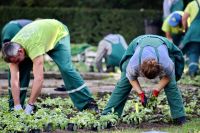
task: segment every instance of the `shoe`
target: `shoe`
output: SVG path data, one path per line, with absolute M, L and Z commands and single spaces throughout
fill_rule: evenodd
M 107 66 L 106 73 L 113 72 L 115 72 L 115 67 L 113 66 Z
M 182 124 L 186 123 L 186 118 L 187 117 L 184 116 L 174 119 L 174 124 L 177 125 L 184 125 Z
M 200 70 L 192 70 L 194 71 L 189 71 L 189 75 L 191 78 L 195 78 L 196 76 L 200 74 L 199 71 Z
M 190 72 L 189 74 L 191 78 L 193 78 L 198 74 L 195 72 Z
M 56 88 L 56 89 L 53 90 L 57 91 L 66 91 L 66 89 L 64 85 L 60 85 L 62 86 Z
M 98 106 L 95 100 L 94 99 L 90 100 L 84 107 L 83 110 L 89 110 L 93 112 L 98 113 L 100 112 L 98 108 Z
M 36 113 L 38 109 L 36 105 L 33 105 L 33 113 Z

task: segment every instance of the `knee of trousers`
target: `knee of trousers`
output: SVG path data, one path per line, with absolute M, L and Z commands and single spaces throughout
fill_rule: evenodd
M 165 92 L 171 92 L 179 90 L 178 89 L 176 81 L 172 81 L 174 82 L 170 82 L 165 88 Z

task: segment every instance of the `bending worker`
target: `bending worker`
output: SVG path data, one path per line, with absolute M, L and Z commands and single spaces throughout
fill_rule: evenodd
M 106 72 L 115 72 L 115 66 L 119 66 L 120 61 L 124 53 L 127 48 L 127 44 L 125 40 L 122 35 L 118 34 L 110 34 L 106 36 L 99 42 L 97 53 L 97 55 L 95 61 L 96 61 L 96 65 L 98 72 L 103 72 L 102 61 L 104 57 L 106 65 L 107 69 Z
M 53 59 L 58 66 L 63 78 L 68 93 L 74 104 L 79 110 L 88 109 L 99 111 L 96 103 L 92 97 L 91 93 L 81 77 L 76 71 L 73 66 L 71 61 L 70 40 L 69 32 L 66 26 L 60 22 L 56 20 L 52 19 L 41 19 L 33 22 L 27 25 L 19 31 L 11 41 L 3 44 L 2 51 L 4 60 L 9 63 L 11 74 L 11 88 L 12 94 L 14 101 L 14 110 L 22 110 L 22 102 L 20 102 L 20 86 L 21 82 L 30 82 L 30 72 L 33 67 L 33 72 L 34 78 L 30 97 L 27 104 L 25 108 L 25 113 L 30 114 L 34 110 L 34 106 L 35 102 L 41 91 L 43 82 L 44 81 L 43 72 L 44 57 L 42 56 L 46 53 Z M 19 73 L 20 69 L 24 69 L 25 73 Z M 27 81 L 21 80 L 19 79 L 24 79 Z
M 185 31 L 182 25 L 182 20 L 183 12 L 181 11 L 176 11 L 172 13 L 164 20 L 162 27 L 162 31 L 165 32 L 165 36 L 177 46 L 179 46 L 180 43 L 184 36 Z
M 32 20 L 24 19 L 19 19 L 17 20 L 13 20 L 9 22 L 3 27 L 1 35 L 1 39 L 2 43 L 1 44 L 11 41 L 11 40 L 23 27 L 32 22 Z M 28 82 L 26 80 L 26 76 L 23 77 L 25 78 L 20 78 L 20 92 L 21 102 L 23 106 L 24 104 L 24 103 L 26 96 L 28 86 Z M 11 88 L 9 87 L 8 89 L 10 90 L 8 90 L 9 96 L 9 108 L 11 111 L 14 107 L 14 102 L 12 97 Z M 19 72 L 21 73 L 25 73 L 27 72 L 23 69 L 19 69 Z M 10 80 L 10 70 L 8 76 L 8 81 L 11 81 Z M 9 86 L 12 86 L 10 84 L 10 83 L 11 82 L 8 82 Z
M 182 74 L 184 66 L 184 59 L 181 51 L 170 41 L 166 38 L 160 36 L 154 35 L 143 35 L 134 39 L 130 44 L 121 61 L 120 66 L 122 72 L 121 77 L 116 86 L 102 114 L 106 114 L 112 112 L 112 108 L 120 117 L 129 94 L 132 88 L 137 93 L 140 98 L 140 101 L 145 108 L 148 101 L 147 97 L 142 89 L 138 80 L 140 76 L 150 79 L 155 79 L 158 75 L 160 78 L 160 82 L 154 87 L 152 95 L 157 98 L 160 92 L 163 88 L 167 97 L 172 117 L 177 124 L 182 124 L 186 121 L 184 107 L 182 97 L 180 91 L 177 86 L 176 80 L 179 80 Z
M 17 19 L 19 20 L 14 20 L 10 21 L 6 24 L 5 25 L 2 30 L 1 35 L 1 39 L 2 43 L 0 44 L 7 42 L 9 42 L 21 29 L 23 27 L 28 24 L 32 22 L 32 20 L 26 19 Z
M 188 66 L 189 64 L 189 74 L 191 77 L 195 77 L 198 73 L 199 75 L 199 65 L 200 47 L 200 0 L 195 0 L 191 2 L 189 2 L 184 11 L 184 14 L 182 20 L 183 25 L 186 31 L 184 38 L 180 47 L 185 54 L 186 54 L 189 59 Z M 186 24 L 188 23 L 186 22 L 190 19 L 191 22 L 190 26 Z

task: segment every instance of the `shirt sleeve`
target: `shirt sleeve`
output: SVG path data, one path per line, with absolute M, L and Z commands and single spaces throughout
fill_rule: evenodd
M 169 17 L 169 15 L 164 21 L 162 27 L 162 31 L 166 32 L 170 32 L 170 27 L 168 23 Z
M 126 50 L 128 47 L 128 46 L 123 36 L 119 35 L 120 39 L 120 41 L 122 44 L 122 45 Z
M 165 66 L 163 67 L 163 71 L 161 72 L 160 77 L 166 76 L 170 78 L 171 79 L 175 74 L 174 64 L 171 60 L 169 61 L 165 61 L 169 63 L 167 64 L 162 66 Z
M 130 60 L 127 66 L 126 71 L 126 77 L 131 81 L 135 80 L 139 77 L 139 73 L 138 66 L 137 65 L 133 65 L 133 64 L 132 60 Z
M 100 41 L 99 45 L 98 46 L 97 52 L 96 59 L 95 58 L 96 62 L 97 62 L 101 61 L 103 58 L 103 56 L 104 58 L 107 52 L 107 46 L 105 45 L 107 45 L 104 41 Z
M 192 4 L 194 3 L 190 2 L 186 7 L 184 11 L 184 12 L 189 13 L 191 12 L 193 5 Z
M 167 17 L 170 13 L 170 9 L 172 4 L 170 4 L 172 3 L 167 0 L 164 0 L 163 3 L 163 15 L 164 19 L 167 18 Z

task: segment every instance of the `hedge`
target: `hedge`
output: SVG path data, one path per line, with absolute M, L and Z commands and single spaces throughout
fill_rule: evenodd
M 0 6 L 0 29 L 9 21 L 13 19 L 17 19 L 24 18 L 31 19 L 33 20 L 37 18 L 53 18 L 57 19 L 61 21 L 68 26 L 70 32 L 71 38 L 71 42 L 76 43 L 81 43 L 86 42 L 95 45 L 101 40 L 103 36 L 109 33 L 118 33 L 123 35 L 128 43 L 135 37 L 145 33 L 145 29 L 144 22 L 145 19 L 150 20 L 161 20 L 162 16 L 162 12 L 157 10 L 122 10 L 116 9 L 112 10 L 106 9 L 105 10 L 99 9 L 94 9 L 72 8 L 38 8 L 40 7 L 35 8 L 9 7 L 4 7 Z
M 149 9 L 158 9 L 162 10 L 162 6 L 163 2 L 162 0 L 1 0 L 0 3 L 0 5 L 5 6 L 11 6 L 30 7 L 70 7 L 93 8 L 114 9 L 112 8 L 123 9 L 142 9 L 140 8 Z M 147 4 L 147 3 L 151 3 L 152 4 Z

